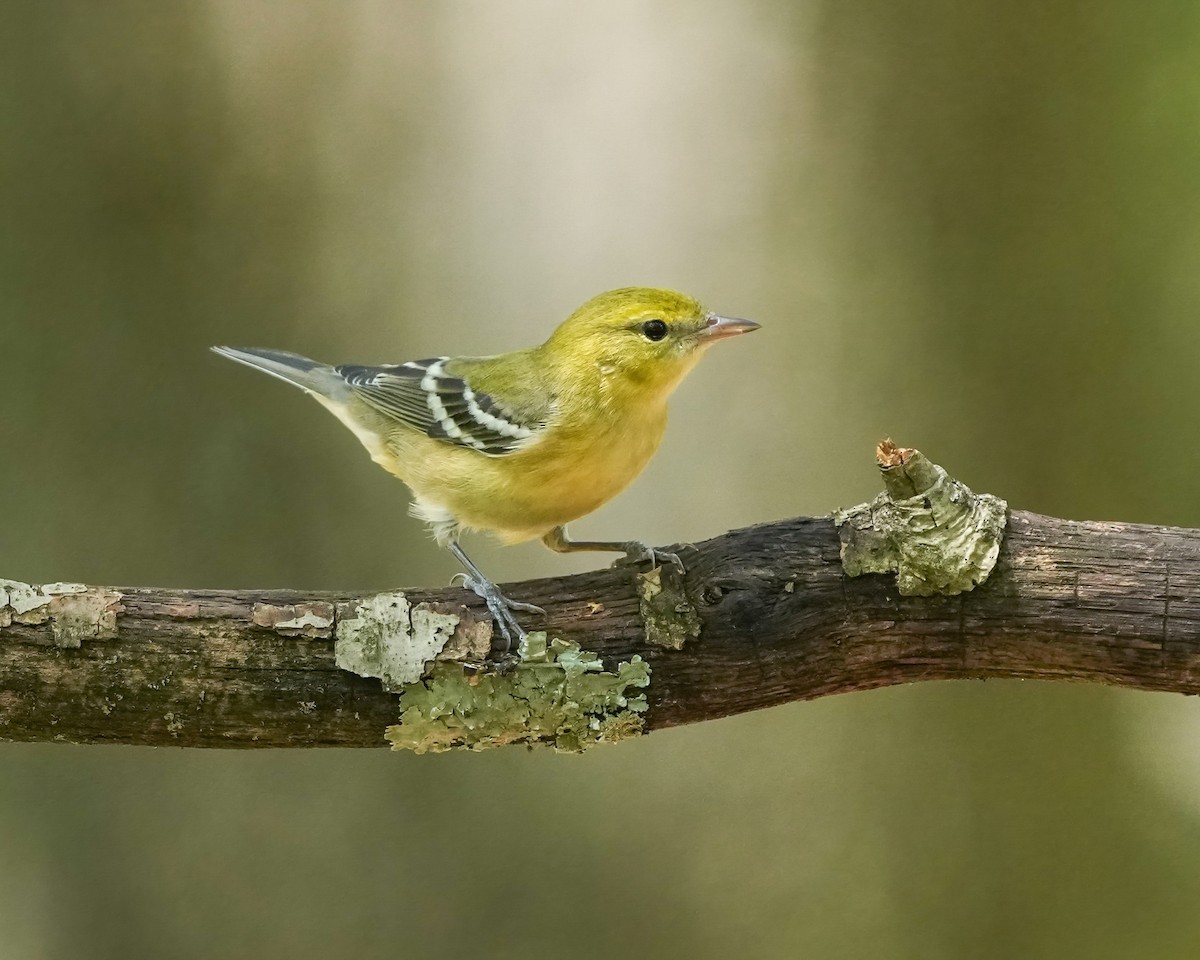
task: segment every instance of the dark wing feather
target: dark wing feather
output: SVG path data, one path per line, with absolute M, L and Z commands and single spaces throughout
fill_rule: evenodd
M 487 455 L 498 456 L 515 451 L 534 438 L 544 422 L 524 424 L 505 406 L 486 394 L 474 392 L 466 380 L 446 373 L 444 367 L 448 358 L 442 357 L 388 366 L 341 365 L 334 368 L 356 396 L 380 413 L 425 433 L 430 437 L 469 447 Z

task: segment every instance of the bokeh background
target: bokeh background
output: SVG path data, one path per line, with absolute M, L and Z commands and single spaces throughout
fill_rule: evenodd
M 713 352 L 679 392 L 664 450 L 628 493 L 575 527 L 576 534 L 693 542 L 738 525 L 857 503 L 877 491 L 871 449 L 884 434 L 921 448 L 975 487 L 1054 515 L 1200 526 L 1192 435 L 1200 400 L 1200 6 L 1171 0 L 1044 2 L 537 2 L 7 0 L 0 12 L 0 576 L 118 584 L 369 589 L 445 582 L 456 569 L 406 513 L 404 489 L 372 464 L 344 428 L 301 395 L 207 354 L 213 342 L 280 346 L 329 360 L 393 361 L 448 352 L 492 353 L 533 343 L 591 293 L 630 282 L 675 286 L 765 328 Z M 229 752 L 0 744 L 0 956 L 7 958 L 470 957 L 1195 958 L 1200 936 L 1200 707 L 1185 698 L 1060 685 L 965 681 L 820 700 L 665 733 L 579 758 L 515 751 L 422 758 L 379 751 Z M 476 544 L 478 559 L 501 580 L 583 569 L 591 560 Z

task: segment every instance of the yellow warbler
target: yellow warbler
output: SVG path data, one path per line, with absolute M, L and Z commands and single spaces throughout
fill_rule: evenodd
M 218 353 L 300 387 L 329 409 L 357 436 L 376 462 L 408 485 L 414 496 L 412 511 L 429 523 L 438 542 L 448 547 L 466 569 L 465 584 L 485 600 L 508 645 L 524 634 L 512 610 L 543 611 L 505 597 L 463 552 L 458 540 L 463 530 L 486 529 L 510 544 L 539 537 L 554 551 L 613 550 L 655 563 L 661 558 L 679 565 L 679 559 L 636 542 L 571 541 L 564 525 L 607 502 L 634 479 L 657 449 L 666 426 L 668 397 L 711 343 L 759 328 L 753 321 L 714 315 L 689 296 L 670 290 L 634 287 L 605 292 L 579 307 L 541 346 L 489 357 L 441 357 L 392 365 L 327 365 L 295 354 L 269 349 L 213 347 Z

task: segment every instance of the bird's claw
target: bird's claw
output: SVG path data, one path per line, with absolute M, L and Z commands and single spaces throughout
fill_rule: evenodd
M 504 597 L 501 598 L 508 609 L 532 613 L 536 615 L 545 616 L 548 612 L 543 608 L 533 604 L 514 600 Z
M 489 673 L 501 676 L 507 675 L 519 665 L 522 657 L 513 653 L 507 653 L 497 658 L 478 661 L 470 660 L 462 660 L 462 665 L 477 674 L 484 674 Z
M 513 610 L 545 616 L 547 612 L 539 606 L 511 599 L 503 595 L 496 586 L 489 581 L 476 579 L 466 574 L 455 574 L 454 580 L 461 578 L 462 585 L 485 601 L 491 616 L 505 641 L 504 652 L 500 659 L 488 662 L 494 671 L 502 674 L 508 672 L 520 661 L 520 657 L 511 652 L 515 640 L 519 644 L 526 638 L 526 632 L 514 617 Z
M 634 564 L 649 563 L 651 570 L 666 563 L 670 563 L 681 576 L 685 573 L 686 569 L 679 555 L 673 552 L 657 549 L 639 541 L 632 541 L 625 545 L 625 558 L 617 562 L 621 564 Z

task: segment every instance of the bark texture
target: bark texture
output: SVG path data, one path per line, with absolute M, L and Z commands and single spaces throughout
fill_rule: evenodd
M 1074 680 L 1187 693 L 1200 693 L 1200 531 L 1115 523 L 1078 523 L 1013 511 L 995 568 L 986 583 L 958 596 L 900 597 L 894 575 L 846 576 L 839 557 L 839 537 L 831 520 L 800 518 L 731 532 L 683 553 L 688 569 L 679 601 L 682 621 L 700 626 L 678 650 L 647 641 L 640 574 L 628 566 L 508 586 L 508 594 L 546 607 L 547 619 L 528 624 L 600 653 L 608 665 L 638 653 L 652 665 L 647 730 L 695 722 L 792 701 L 921 680 L 1002 677 Z M 83 594 L 73 585 L 58 585 L 57 619 L 7 613 L 0 619 L 0 739 L 234 747 L 384 746 L 383 729 L 397 720 L 397 698 L 375 681 L 335 667 L 332 631 L 340 603 L 358 599 L 354 594 L 106 588 Z M 464 614 L 466 626 L 487 616 L 481 604 L 458 589 L 407 592 L 412 603 Z M 82 629 L 93 614 L 99 629 Z

